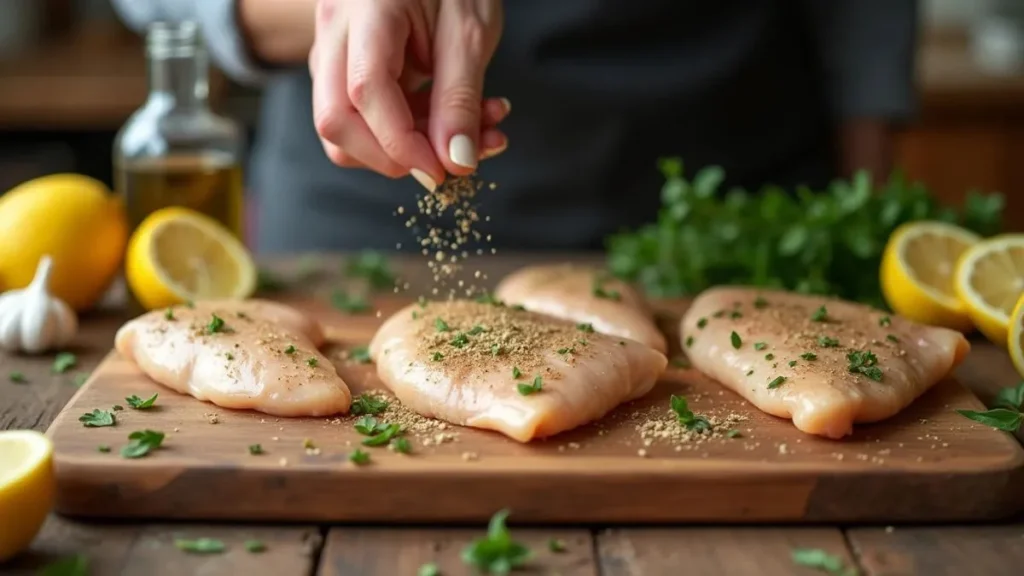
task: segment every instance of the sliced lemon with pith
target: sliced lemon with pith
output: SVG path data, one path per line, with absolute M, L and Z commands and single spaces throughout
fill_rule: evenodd
M 147 309 L 165 307 L 194 300 L 213 299 L 240 299 L 249 297 L 255 292 L 257 281 L 257 268 L 248 250 L 226 226 L 199 212 L 181 207 L 172 207 L 159 210 L 145 219 L 129 240 L 125 269 L 127 282 L 138 302 Z
M 955 277 L 955 287 L 957 295 L 967 308 L 970 317 L 981 332 L 993 342 L 1000 346 L 1006 346 L 1011 313 L 1024 291 L 1024 234 L 1008 234 L 995 237 L 979 243 L 966 250 L 959 260 Z
M 29 430 L 0 431 L 0 564 L 27 548 L 35 537 L 53 507 L 55 495 L 55 482 L 52 467 L 53 444 L 44 434 Z
M 958 298 L 953 285 L 957 261 L 967 249 L 982 240 L 977 234 L 955 225 L 932 221 L 918 221 L 901 225 L 891 235 L 884 250 L 880 272 L 881 287 L 885 300 L 895 313 L 906 318 L 929 325 L 946 327 L 967 332 L 974 327 L 966 307 Z
M 1019 374 L 1024 378 L 1024 294 L 1022 294 L 1015 306 L 1010 316 L 1010 321 L 1008 329 L 1008 350 L 1012 361 Z

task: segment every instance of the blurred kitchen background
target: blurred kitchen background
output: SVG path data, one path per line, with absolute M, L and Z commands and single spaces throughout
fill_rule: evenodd
M 115 132 L 144 99 L 147 91 L 144 53 L 141 40 L 120 23 L 107 0 L 0 0 L 0 192 L 31 178 L 48 173 L 70 171 L 91 175 L 111 185 L 111 147 Z M 1024 230 L 1024 0 L 922 0 L 918 79 L 922 107 L 916 122 L 900 131 L 896 163 L 912 178 L 925 182 L 941 199 L 957 203 L 970 188 L 1005 193 L 1008 229 Z M 211 100 L 216 110 L 245 124 L 252 138 L 258 106 L 259 92 L 237 87 L 215 71 L 211 80 Z

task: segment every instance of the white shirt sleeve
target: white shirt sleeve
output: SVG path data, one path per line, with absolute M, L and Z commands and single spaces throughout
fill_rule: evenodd
M 253 59 L 246 46 L 239 26 L 236 0 L 111 0 L 113 6 L 121 19 L 137 33 L 144 34 L 147 26 L 155 21 L 180 21 L 189 20 L 197 22 L 201 28 L 204 42 L 214 64 L 233 79 L 243 84 L 254 85 L 262 83 L 272 71 L 262 66 Z

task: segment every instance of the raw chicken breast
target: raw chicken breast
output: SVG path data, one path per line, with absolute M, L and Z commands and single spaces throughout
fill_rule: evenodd
M 496 298 L 510 305 L 520 305 L 532 311 L 576 322 L 592 324 L 598 332 L 627 338 L 643 343 L 665 354 L 667 350 L 666 339 L 656 326 L 652 315 L 640 293 L 631 286 L 593 267 L 570 264 L 527 266 L 504 278 L 495 291 Z
M 682 343 L 694 367 L 738 393 L 765 413 L 792 419 L 795 426 L 804 432 L 836 439 L 852 433 L 854 423 L 876 422 L 895 415 L 953 370 L 971 349 L 962 333 L 944 328 L 926 326 L 858 304 L 828 298 L 744 288 L 722 287 L 705 291 L 697 297 L 681 321 Z
M 370 344 L 370 355 L 377 364 L 378 375 L 404 405 L 424 416 L 439 418 L 455 424 L 498 431 L 520 442 L 550 436 L 600 418 L 620 404 L 649 393 L 668 363 L 664 354 L 634 341 L 598 333 L 588 324 L 579 325 L 506 305 L 459 301 L 413 304 L 399 311 L 383 323 Z
M 293 309 L 267 300 L 196 302 L 193 307 L 183 306 L 151 311 L 126 323 L 115 335 L 115 350 L 136 363 L 146 375 L 164 386 L 225 408 L 254 410 L 276 416 L 323 416 L 347 412 L 351 402 L 351 392 L 330 361 L 316 349 L 325 339 L 319 324 Z

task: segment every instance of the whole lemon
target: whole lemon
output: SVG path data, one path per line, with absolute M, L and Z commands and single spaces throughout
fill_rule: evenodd
M 15 187 L 0 197 L 0 288 L 6 290 L 23 288 L 31 282 L 40 258 L 48 253 L 54 262 L 49 284 L 50 293 L 60 298 L 77 311 L 85 310 L 96 304 L 117 274 L 127 242 L 128 224 L 121 203 L 103 183 L 83 175 L 73 174 L 56 174 L 31 180 Z

